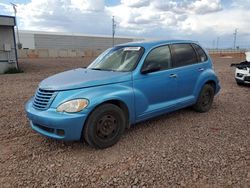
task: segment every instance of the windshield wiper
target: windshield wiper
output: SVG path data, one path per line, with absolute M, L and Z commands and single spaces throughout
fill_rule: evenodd
M 95 70 L 108 71 L 115 71 L 113 70 L 106 69 L 98 68 L 90 68 L 91 70 Z
M 98 68 L 89 68 L 92 70 L 102 70 L 104 69 Z

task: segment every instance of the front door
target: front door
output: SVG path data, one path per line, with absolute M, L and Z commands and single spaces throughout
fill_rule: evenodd
M 135 108 L 136 108 L 136 122 L 170 111 L 175 107 L 175 100 L 178 96 L 177 91 L 178 90 L 176 72 L 171 69 L 171 57 L 170 50 L 168 45 L 155 48 L 148 54 L 144 62 L 143 67 L 144 68 L 153 64 L 154 64 L 154 67 L 159 67 L 159 69 L 149 73 L 136 75 L 134 78 Z

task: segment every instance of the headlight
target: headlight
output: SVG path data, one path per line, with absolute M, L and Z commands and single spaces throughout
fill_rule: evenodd
M 87 99 L 73 99 L 75 100 L 71 100 L 61 104 L 57 107 L 57 111 L 60 112 L 67 112 L 71 113 L 78 112 L 82 110 L 87 107 L 89 102 L 88 101 Z

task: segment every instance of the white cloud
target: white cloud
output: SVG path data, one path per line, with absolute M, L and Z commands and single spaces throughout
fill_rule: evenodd
M 121 0 L 121 3 L 129 7 L 135 7 L 137 8 L 147 6 L 150 4 L 150 0 Z
M 132 30 L 138 33 L 142 33 L 146 30 L 152 30 L 156 28 L 178 29 L 176 30 L 183 29 L 186 31 L 186 29 L 189 25 L 191 27 L 195 24 L 190 24 L 186 22 L 186 19 L 193 15 L 205 15 L 209 13 L 221 11 L 222 9 L 221 0 L 192 0 L 194 1 L 186 0 L 182 1 L 176 0 L 172 0 L 168 1 L 164 0 L 151 0 L 153 1 L 137 0 L 134 1 L 130 0 L 122 0 L 120 5 L 107 8 L 117 19 L 121 28 L 121 29 Z
M 91 11 L 103 11 L 104 7 L 104 1 L 102 0 L 71 0 L 72 7 L 78 9 L 82 11 L 86 10 Z
M 219 0 L 200 0 L 198 1 L 194 1 L 194 2 L 190 4 L 188 8 L 195 13 L 202 14 L 210 13 L 212 12 L 216 12 L 222 10 L 222 8 L 221 1 Z
M 9 6 L 11 5 L 9 4 L 0 3 L 0 15 L 14 15 L 14 11 L 12 7 L 13 6 Z
M 190 31 L 191 33 L 195 32 L 196 33 L 201 33 L 207 31 L 205 30 L 210 30 L 210 31 L 215 33 L 218 35 L 222 35 L 230 33 L 232 33 L 235 27 L 236 28 L 240 29 L 244 34 L 244 32 L 249 33 L 250 25 L 249 26 L 250 20 L 250 12 L 242 10 L 234 9 L 229 9 L 231 10 L 226 10 L 222 12 L 218 12 L 213 14 L 199 15 L 192 15 L 188 17 L 185 21 L 180 24 L 180 28 L 185 31 Z
M 155 0 L 151 2 L 155 8 L 162 11 L 169 11 L 174 12 L 178 14 L 187 14 L 185 13 L 192 14 L 203 14 L 220 11 L 222 8 L 221 1 L 219 0 L 195 0 L 191 1 L 186 0 L 182 1 L 172 0 L 168 1 L 162 0 Z
M 218 36 L 232 36 L 233 29 L 238 28 L 242 36 L 249 36 L 250 24 L 250 14 L 248 10 L 249 2 L 241 0 L 235 1 L 231 1 L 226 4 L 219 0 L 153 0 L 121 0 L 120 4 L 113 6 L 106 6 L 104 0 L 31 0 L 31 2 L 24 4 L 18 4 L 18 11 L 19 25 L 21 29 L 36 30 L 55 31 L 78 32 L 94 34 L 111 34 L 111 22 L 112 16 L 115 16 L 117 26 L 116 35 L 137 35 L 151 37 L 178 38 L 189 38 L 193 39 L 197 36 L 202 39 L 209 40 Z M 5 12 L 13 13 L 12 7 L 6 4 L 0 3 L 0 13 Z
M 108 32 L 106 31 L 110 29 L 107 25 L 107 22 L 111 22 L 110 17 L 105 11 L 104 0 L 45 0 L 41 1 L 37 0 L 31 0 L 31 2 L 24 4 L 18 4 L 17 11 L 17 16 L 20 20 L 19 24 L 21 29 L 34 30 L 57 31 L 75 32 L 90 33 L 90 32 L 97 33 L 100 31 Z M 9 12 L 12 12 L 12 7 L 8 5 L 5 5 Z M 98 26 L 99 30 L 93 30 L 94 26 Z

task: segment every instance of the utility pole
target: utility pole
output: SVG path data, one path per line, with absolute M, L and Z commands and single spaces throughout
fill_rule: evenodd
M 113 15 L 112 20 L 112 46 L 114 46 L 114 40 L 116 25 L 115 20 Z
M 213 40 L 212 43 L 212 48 L 214 51 L 215 47 L 215 40 Z
M 233 46 L 235 50 L 236 48 L 236 43 L 237 35 L 238 31 L 236 27 L 234 34 L 233 32 L 234 38 L 234 43 Z
M 219 43 L 220 37 L 217 37 L 216 47 L 218 51 L 219 48 Z
M 12 5 L 14 12 L 15 16 L 15 20 L 17 32 L 17 43 L 18 49 L 21 49 L 22 48 L 22 44 L 20 42 L 19 32 L 18 27 L 17 21 L 16 17 L 17 9 L 16 10 L 17 5 L 13 3 L 9 3 Z

